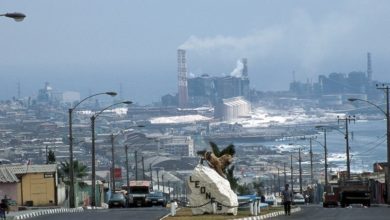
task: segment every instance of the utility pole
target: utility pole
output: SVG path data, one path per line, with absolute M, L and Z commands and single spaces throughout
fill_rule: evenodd
M 159 177 L 159 169 L 160 168 L 156 169 L 157 173 L 157 178 L 158 192 L 160 190 Z
M 164 174 L 162 174 L 161 179 L 163 191 L 163 195 L 165 193 L 165 189 L 164 178 Z
M 69 180 L 70 184 L 69 193 L 69 208 L 75 208 L 75 202 L 74 179 L 74 171 L 73 144 L 72 122 L 72 113 L 74 109 L 75 108 L 70 108 L 68 109 L 69 121 L 69 164 Z
M 325 153 L 324 151 L 325 156 L 324 154 L 325 172 L 325 184 L 326 190 L 324 191 L 328 192 L 328 171 L 327 173 L 328 169 L 327 156 L 327 144 L 326 140 L 327 142 L 326 133 L 326 129 L 324 129 L 324 149 Z
M 129 196 L 129 167 L 128 152 L 128 145 L 125 145 L 126 162 L 126 179 L 127 193 Z
M 311 183 L 313 186 L 313 159 L 312 144 L 312 137 L 310 137 L 309 141 L 310 139 L 310 160 L 311 176 Z
M 115 184 L 115 164 L 114 143 L 114 134 L 111 134 L 110 140 L 111 139 L 112 160 L 112 191 L 115 192 L 116 185 Z
M 170 201 L 171 195 L 170 183 L 169 179 L 167 184 L 168 188 L 168 197 Z
M 286 170 L 286 162 L 284 162 L 284 172 L 283 170 L 284 176 L 284 185 L 288 184 L 287 183 L 287 179 Z
M 91 149 L 92 157 L 92 181 L 91 206 L 94 207 L 96 206 L 96 169 L 95 162 L 96 164 L 95 153 L 95 121 L 96 117 L 94 114 L 91 118 L 91 122 L 92 138 L 92 151 Z
M 280 195 L 281 184 L 280 179 L 280 170 L 278 166 L 277 170 L 278 168 L 278 187 L 279 197 Z
M 46 145 L 45 148 L 46 162 L 46 164 L 50 163 L 48 161 L 48 145 Z
M 145 180 L 145 173 L 144 160 L 144 156 L 142 156 L 142 170 L 143 176 L 143 180 Z
M 302 186 L 302 171 L 301 160 L 302 162 L 301 157 L 301 148 L 299 148 L 299 174 L 300 190 L 301 195 L 303 191 Z
M 137 150 L 136 150 L 134 155 L 135 159 L 135 178 L 137 182 L 138 179 L 138 165 L 137 154 Z
M 291 157 L 291 184 L 292 188 L 291 186 L 292 192 L 294 192 L 293 187 L 293 167 L 292 158 L 292 154 L 290 155 Z
M 376 85 L 377 89 L 383 90 L 385 92 L 386 106 L 386 110 L 385 114 L 387 123 L 386 125 L 387 131 L 387 175 L 385 175 L 387 184 L 387 203 L 390 204 L 390 113 L 389 94 L 389 86 L 387 85 L 382 84 L 382 86 Z
M 323 126 L 319 125 L 321 126 L 316 126 L 317 129 L 319 129 L 323 130 L 324 134 L 324 146 L 323 144 L 324 150 L 324 155 L 325 171 L 325 184 L 324 191 L 327 192 L 328 192 L 328 174 L 327 169 L 328 171 L 327 156 L 327 130 L 326 126 Z M 322 145 L 319 141 L 318 143 L 320 143 Z
M 152 163 L 149 164 L 149 165 L 150 179 L 152 187 L 153 187 L 153 178 L 152 167 Z
M 350 165 L 349 142 L 349 134 L 348 125 L 351 121 L 355 121 L 355 118 L 351 116 L 346 116 L 348 117 L 342 118 L 337 117 L 338 119 L 338 124 L 340 121 L 344 121 L 345 123 L 345 132 L 346 148 L 347 166 L 347 179 L 350 179 Z

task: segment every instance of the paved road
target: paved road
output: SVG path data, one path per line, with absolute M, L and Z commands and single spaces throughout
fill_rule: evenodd
M 138 219 L 147 220 L 154 220 L 159 219 L 163 216 L 169 213 L 169 211 L 167 208 L 155 207 L 151 207 L 149 208 L 135 208 L 115 209 L 93 210 L 87 210 L 83 212 L 77 213 L 63 213 L 59 214 L 47 215 L 31 218 L 33 220 L 70 220 L 74 219 L 83 220 L 115 220 L 119 219 L 124 220 L 122 219 L 130 220 L 128 219 L 140 220 Z
M 357 206 L 353 206 L 352 208 L 323 208 L 319 206 L 302 206 L 302 211 L 295 213 L 290 216 L 280 216 L 271 219 L 274 220 L 283 219 L 318 220 L 336 220 L 340 219 L 345 220 L 390 220 L 390 207 L 375 207 L 365 208 Z

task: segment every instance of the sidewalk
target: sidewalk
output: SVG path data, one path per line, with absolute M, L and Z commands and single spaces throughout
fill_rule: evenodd
M 8 213 L 10 214 L 7 214 L 7 220 L 18 220 L 25 219 L 38 216 L 50 214 L 63 213 L 67 213 L 82 212 L 85 210 L 81 207 L 77 208 L 64 208 L 44 209 L 33 210 L 17 211 L 13 211 Z

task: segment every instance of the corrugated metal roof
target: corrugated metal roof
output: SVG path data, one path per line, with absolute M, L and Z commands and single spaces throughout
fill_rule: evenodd
M 19 182 L 18 178 L 6 167 L 4 166 L 0 166 L 0 183 L 12 183 Z
M 56 172 L 57 168 L 57 165 L 55 164 L 49 164 L 45 165 L 10 165 L 6 166 L 9 170 L 11 172 L 14 174 L 36 173 L 49 172 Z

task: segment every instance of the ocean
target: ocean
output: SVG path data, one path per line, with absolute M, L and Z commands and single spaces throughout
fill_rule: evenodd
M 372 171 L 374 162 L 387 162 L 387 156 L 386 125 L 386 120 L 356 120 L 355 122 L 351 121 L 349 125 L 350 166 L 351 173 L 359 173 L 365 171 Z M 340 122 L 339 129 L 327 130 L 327 143 L 329 172 L 346 170 L 346 147 L 344 122 Z M 297 158 L 298 147 L 302 147 L 302 163 L 307 168 L 309 163 L 309 139 L 301 140 L 300 137 L 290 137 L 285 140 L 281 140 L 258 142 L 257 144 L 279 151 L 284 151 L 286 156 L 290 157 L 290 152 L 295 152 Z M 323 168 L 324 160 L 324 147 L 323 149 L 324 139 L 323 132 L 319 132 L 312 138 L 316 138 L 312 143 L 312 148 L 314 156 L 313 164 L 319 169 Z M 248 146 L 253 146 L 253 143 L 244 143 L 237 142 L 233 144 L 243 147 Z M 331 116 L 327 121 L 337 122 L 337 118 Z M 319 123 L 313 122 L 313 128 Z M 297 159 L 293 165 L 298 166 Z M 324 124 L 323 121 L 319 124 Z
M 351 165 L 350 163 L 351 172 L 372 171 L 374 162 L 387 162 L 386 120 L 358 120 L 355 122 L 351 122 L 349 125 L 349 133 L 350 159 Z M 343 134 L 338 131 L 334 131 L 327 133 L 327 141 L 329 160 L 330 162 L 335 164 L 340 170 L 346 170 L 346 147 L 344 135 L 345 131 L 343 126 Z

